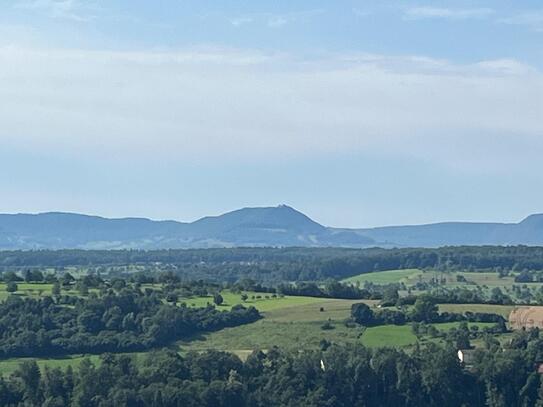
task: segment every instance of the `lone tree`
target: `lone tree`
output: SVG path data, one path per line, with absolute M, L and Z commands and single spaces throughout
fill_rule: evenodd
M 241 299 L 243 302 L 247 301 L 248 297 L 248 295 L 244 293 L 241 295 Z
M 220 306 L 223 302 L 224 300 L 222 296 L 218 293 L 217 293 L 215 294 L 214 295 L 213 302 L 218 306 Z
M 40 282 L 44 280 L 44 277 L 42 272 L 38 270 L 26 270 L 24 274 L 24 280 L 27 282 Z
M 411 311 L 411 317 L 413 321 L 430 323 L 431 322 L 436 322 L 439 316 L 438 311 L 438 307 L 435 302 L 430 296 L 422 295 L 417 298 L 413 307 Z
M 16 283 L 12 281 L 11 281 L 7 283 L 6 290 L 7 292 L 12 293 L 16 292 L 18 289 L 18 287 Z
M 363 303 L 357 303 L 352 305 L 351 310 L 351 316 L 356 323 L 367 326 L 370 325 L 374 322 L 374 314 L 370 307 Z
M 62 278 L 61 281 L 63 286 L 68 286 L 72 284 L 75 280 L 75 278 L 69 273 L 65 273 Z
M 178 295 L 175 293 L 169 293 L 166 297 L 166 301 L 175 305 L 177 303 L 178 299 Z

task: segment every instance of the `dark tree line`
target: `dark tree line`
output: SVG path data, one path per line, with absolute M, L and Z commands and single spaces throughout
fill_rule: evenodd
M 304 282 L 296 284 L 281 284 L 272 290 L 283 295 L 317 297 L 322 298 L 356 299 L 381 299 L 383 296 L 383 287 L 378 286 L 367 288 L 360 288 L 349 284 L 345 284 L 335 281 L 330 281 L 322 286 L 315 283 L 306 283 Z
M 272 348 L 268 353 L 254 352 L 244 363 L 232 354 L 214 351 L 182 355 L 169 351 L 157 351 L 138 361 L 126 356 L 102 355 L 100 364 L 96 365 L 85 359 L 77 369 L 39 369 L 35 362 L 24 362 L 12 376 L 0 378 L 0 403 L 4 406 L 66 406 L 111 407 L 115 406 L 152 407 L 184 406 L 191 407 L 271 407 L 275 406 L 298 407 L 375 407 L 379 406 L 500 407 L 543 406 L 543 389 L 541 376 L 536 370 L 543 351 L 543 340 L 531 333 L 514 339 L 510 348 L 502 352 L 493 348 L 477 351 L 470 369 L 466 369 L 459 361 L 453 348 L 441 347 L 431 343 L 410 353 L 388 348 L 372 350 L 359 346 L 331 346 L 325 351 L 287 352 Z
M 443 312 L 439 313 L 436 303 L 431 296 L 423 295 L 418 297 L 411 309 L 407 311 L 399 310 L 393 310 L 385 308 L 374 310 L 364 303 L 356 303 L 351 306 L 351 317 L 354 322 L 366 326 L 387 325 L 385 324 L 402 325 L 409 322 L 421 323 L 435 323 L 458 322 L 462 321 L 469 322 L 478 322 L 493 323 L 497 324 L 499 332 L 506 332 L 505 319 L 501 315 L 489 313 L 475 312 L 465 312 L 464 314 Z
M 179 307 L 163 303 L 159 295 L 150 290 L 146 292 L 130 289 L 124 289 L 119 292 L 108 292 L 101 296 L 92 295 L 87 299 L 69 297 L 69 304 L 63 303 L 62 299 L 47 297 L 41 299 L 21 298 L 12 295 L 4 302 L 0 303 L 0 357 L 37 356 L 47 356 L 63 354 L 117 352 L 138 351 L 166 345 L 173 341 L 201 332 L 211 331 L 252 322 L 260 319 L 260 314 L 254 307 L 246 308 L 240 305 L 233 307 L 231 311 L 219 311 L 211 306 L 204 308 L 190 308 L 183 305 Z
M 68 266 L 88 267 L 106 270 L 110 267 L 137 265 L 152 271 L 169 270 L 188 280 L 203 279 L 234 282 L 244 278 L 251 278 L 257 281 L 321 281 L 331 278 L 337 279 L 375 271 L 413 268 L 446 270 L 467 270 L 524 271 L 543 270 L 543 247 L 511 246 L 466 246 L 432 249 L 377 249 L 315 248 L 243 248 L 221 249 L 163 250 L 148 251 L 136 250 L 96 251 L 75 250 L 43 251 L 0 251 L 0 269 L 5 271 L 36 267 L 55 267 L 61 269 Z

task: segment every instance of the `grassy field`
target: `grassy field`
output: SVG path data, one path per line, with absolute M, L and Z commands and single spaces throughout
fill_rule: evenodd
M 319 298 L 296 296 L 289 296 L 272 298 L 272 294 L 249 292 L 244 292 L 249 298 L 244 302 L 241 298 L 241 294 L 236 294 L 226 290 L 221 292 L 224 302 L 217 309 L 230 310 L 234 305 L 241 304 L 247 306 L 253 306 L 263 312 L 290 307 L 294 307 L 317 303 L 323 301 L 323 299 Z M 212 295 L 207 297 L 198 297 L 183 299 L 179 301 L 185 303 L 189 306 L 198 307 L 204 307 L 208 304 L 213 304 L 213 299 Z M 262 298 L 256 298 L 252 299 L 253 295 L 255 297 L 259 296 Z
M 450 287 L 457 287 L 474 288 L 477 286 L 486 287 L 490 289 L 496 287 L 503 289 L 511 288 L 514 285 L 521 286 L 526 283 L 518 283 L 514 281 L 514 275 L 508 276 L 500 277 L 498 273 L 492 272 L 447 272 L 425 271 L 414 280 L 411 282 L 422 281 L 428 282 L 435 278 L 439 280 L 445 280 L 445 286 Z M 543 283 L 533 282 L 527 283 L 527 287 L 536 288 L 542 287 Z M 457 276 L 463 276 L 468 282 L 457 282 Z
M 362 332 L 362 328 L 347 328 L 343 324 L 332 322 L 334 329 L 328 330 L 321 329 L 322 322 L 282 322 L 262 320 L 252 324 L 233 328 L 229 328 L 185 342 L 178 342 L 183 351 L 214 349 L 234 352 L 249 351 L 256 349 L 266 350 L 276 346 L 286 349 L 317 349 L 321 340 L 325 339 L 337 343 L 351 343 L 358 340 Z
M 17 283 L 18 291 L 14 295 L 26 296 L 31 297 L 37 298 L 43 296 L 52 295 L 52 290 L 53 284 L 37 283 Z M 9 295 L 13 295 L 6 291 L 6 283 L 0 283 L 0 301 L 7 299 Z
M 236 353 L 258 349 L 268 349 L 274 346 L 278 346 L 290 349 L 316 349 L 322 339 L 338 343 L 345 343 L 357 341 L 363 331 L 362 327 L 349 328 L 344 325 L 344 320 L 350 316 L 351 304 L 359 302 L 363 302 L 373 305 L 376 301 L 347 300 L 335 299 L 315 299 L 318 301 L 293 306 L 284 301 L 285 306 L 267 310 L 263 312 L 265 318 L 252 324 L 227 329 L 179 342 L 182 350 L 195 350 L 216 349 L 232 351 Z M 329 330 L 322 330 L 322 324 L 329 320 L 334 328 Z
M 391 325 L 380 326 L 368 328 L 364 331 L 362 338 L 362 343 L 368 347 L 381 347 L 385 346 L 396 347 L 403 347 L 413 345 L 417 342 L 417 338 L 412 331 L 411 324 L 401 326 Z M 458 327 L 460 323 L 458 321 L 449 323 L 433 324 L 438 330 L 445 331 Z M 471 323 L 467 326 L 477 326 L 480 328 L 489 327 L 495 324 L 491 323 Z
M 352 304 L 362 302 L 371 306 L 376 305 L 379 301 L 371 300 L 352 300 L 330 299 L 321 299 L 317 302 L 294 307 L 289 307 L 281 308 L 268 312 L 263 313 L 267 320 L 277 322 L 319 322 L 321 323 L 330 319 L 334 321 L 342 321 L 350 316 L 351 308 Z
M 523 285 L 523 283 L 515 283 L 513 275 L 504 277 L 500 277 L 498 273 L 492 272 L 452 272 L 424 271 L 416 269 L 404 269 L 398 270 L 382 271 L 362 274 L 343 280 L 343 282 L 352 283 L 360 283 L 369 282 L 377 284 L 404 283 L 408 286 L 412 286 L 418 282 L 429 282 L 435 279 L 445 282 L 444 285 L 451 288 L 456 287 L 476 288 L 477 286 L 486 287 L 490 289 L 496 287 L 504 289 L 510 288 L 514 285 Z M 535 288 L 541 287 L 543 283 L 534 283 L 528 283 L 528 287 Z M 468 282 L 459 282 L 456 278 L 462 275 Z
M 0 375 L 8 375 L 16 371 L 20 364 L 26 361 L 35 360 L 42 371 L 44 367 L 53 368 L 59 368 L 64 369 L 71 365 L 75 370 L 84 359 L 89 359 L 95 366 L 99 366 L 101 363 L 100 355 L 89 354 L 85 355 L 72 355 L 63 357 L 45 358 L 14 358 L 0 361 Z M 132 353 L 122 353 L 121 355 L 129 356 L 136 359 L 137 363 L 151 352 L 134 352 Z
M 376 284 L 385 284 L 405 282 L 406 284 L 410 282 L 416 282 L 419 275 L 421 275 L 423 271 L 416 269 L 405 269 L 403 270 L 395 270 L 375 272 L 362 274 L 343 280 L 343 282 L 351 283 L 355 283 L 359 282 L 361 284 L 368 282 Z
M 365 330 L 361 340 L 364 345 L 370 347 L 380 347 L 385 346 L 398 347 L 402 347 L 415 344 L 417 339 L 412 330 L 410 325 L 397 326 L 391 325 L 386 325 L 384 326 L 380 326 L 368 328 Z
M 490 272 L 447 272 L 427 271 L 422 273 L 418 280 L 427 282 L 435 278 L 446 281 L 446 286 L 452 286 L 465 287 L 469 288 L 477 285 L 491 287 L 509 287 L 515 284 L 514 277 L 510 276 L 500 278 L 498 273 Z M 468 282 L 457 282 L 457 276 L 462 275 Z
M 70 366 L 76 369 L 84 358 L 89 358 L 94 364 L 98 364 L 101 358 L 97 355 L 70 355 L 72 356 L 57 358 L 41 358 L 37 359 L 29 358 L 14 358 L 0 361 L 0 375 L 8 375 L 16 371 L 20 364 L 25 361 L 36 360 L 38 366 L 42 369 L 46 366 L 50 368 L 54 368 L 58 367 L 64 369 Z

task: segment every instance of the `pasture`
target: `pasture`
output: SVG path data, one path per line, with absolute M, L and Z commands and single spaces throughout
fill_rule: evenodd
M 252 324 L 226 329 L 178 343 L 182 350 L 194 350 L 217 349 L 238 352 L 242 351 L 246 352 L 256 349 L 268 349 L 274 346 L 278 346 L 289 349 L 318 349 L 322 340 L 338 343 L 353 343 L 359 340 L 365 328 L 358 326 L 348 327 L 343 323 L 350 315 L 352 304 L 362 302 L 372 306 L 378 301 L 360 300 L 326 299 L 316 299 L 317 301 L 296 306 L 289 306 L 286 302 L 284 307 L 279 307 L 263 312 L 264 319 Z M 328 320 L 334 329 L 322 329 L 323 324 Z
M 387 325 L 367 328 L 364 332 L 361 339 L 362 343 L 363 344 L 368 347 L 380 347 L 384 346 L 397 347 L 403 347 L 416 344 L 417 339 L 413 332 L 412 333 L 411 325 L 402 325 L 404 326 Z
M 59 368 L 64 369 L 71 365 L 73 368 L 77 368 L 83 359 L 88 358 L 97 366 L 100 362 L 100 355 L 70 355 L 70 356 L 54 358 L 14 358 L 0 361 L 0 375 L 6 376 L 11 374 L 16 371 L 20 364 L 26 361 L 35 360 L 42 371 L 46 366 L 49 368 Z
M 417 282 L 418 276 L 424 273 L 418 269 L 403 269 L 401 270 L 395 270 L 366 273 L 354 276 L 341 281 L 353 284 L 359 283 L 362 285 L 366 282 L 377 284 L 387 284 L 403 282 L 407 284 Z
M 418 279 L 419 281 L 428 282 L 434 279 L 444 281 L 445 285 L 451 287 L 464 287 L 468 288 L 478 286 L 486 286 L 491 288 L 496 287 L 510 287 L 515 284 L 519 284 L 514 282 L 514 276 L 508 276 L 500 277 L 498 273 L 494 272 L 450 272 L 424 271 Z M 458 282 L 458 276 L 461 276 L 465 278 L 467 282 Z
M 259 349 L 268 349 L 274 346 L 278 346 L 290 349 L 317 349 L 323 339 L 337 343 L 352 343 L 357 341 L 363 332 L 363 328 L 358 326 L 352 327 L 345 326 L 344 321 L 350 316 L 351 306 L 355 303 L 363 302 L 373 306 L 377 301 L 350 300 L 314 298 L 312 302 L 293 306 L 286 302 L 282 302 L 283 306 L 262 311 L 265 318 L 252 324 L 227 329 L 179 342 L 182 351 L 195 350 L 216 349 L 235 352 Z M 322 329 L 323 324 L 329 321 L 333 329 Z
M 11 294 L 6 291 L 7 284 L 3 283 L 0 283 L 0 301 L 7 299 L 11 295 L 16 295 L 26 297 L 38 298 L 42 296 L 48 296 L 52 295 L 52 290 L 53 284 L 39 283 L 30 283 L 18 282 L 17 285 L 18 289 L 16 293 Z
M 381 347 L 385 346 L 394 347 L 404 347 L 413 345 L 417 342 L 417 338 L 413 332 L 410 324 L 409 324 L 399 326 L 393 325 L 387 325 L 367 328 L 364 332 L 361 339 L 363 344 L 368 347 Z M 446 331 L 459 326 L 460 322 L 453 322 L 449 323 L 430 324 L 442 331 Z M 469 323 L 468 326 L 477 326 L 481 329 L 485 327 L 489 327 L 495 325 L 492 323 Z
M 473 289 L 480 287 L 485 287 L 490 289 L 497 287 L 504 289 L 510 288 L 514 285 L 521 286 L 526 283 L 518 283 L 514 281 L 515 275 L 501 276 L 496 272 L 444 272 L 433 270 L 405 269 L 397 270 L 381 271 L 361 274 L 342 280 L 342 282 L 362 285 L 366 282 L 376 284 L 404 283 L 408 287 L 419 283 L 439 281 L 440 285 L 451 288 L 458 287 L 463 287 Z M 543 286 L 543 283 L 534 282 L 526 284 L 532 288 L 538 288 Z
M 323 339 L 335 343 L 354 343 L 361 341 L 365 346 L 372 347 L 386 346 L 397 347 L 403 347 L 415 344 L 417 339 L 413 333 L 410 324 L 400 326 L 390 325 L 366 328 L 360 326 L 348 327 L 343 323 L 350 315 L 351 304 L 362 301 L 330 299 L 295 307 L 278 308 L 264 313 L 265 318 L 252 324 L 227 329 L 178 342 L 182 351 L 216 349 L 238 353 L 246 353 L 256 349 L 266 350 L 274 346 L 278 346 L 289 349 L 317 349 Z M 459 325 L 458 321 L 450 323 L 434 324 L 438 330 L 448 330 Z M 476 325 L 481 328 L 494 325 L 490 323 L 475 323 L 468 326 Z M 323 324 L 329 320 L 334 329 L 322 329 Z M 463 308 L 458 307 L 458 312 L 464 312 L 470 309 L 468 305 Z M 363 301 L 369 305 L 374 305 L 376 301 Z M 490 312 L 490 310 L 484 311 L 482 307 L 478 312 Z M 477 306 L 471 310 L 477 311 Z M 505 307 L 502 312 L 506 312 Z
M 270 311 L 290 307 L 294 307 L 317 303 L 324 300 L 320 298 L 296 296 L 273 297 L 273 294 L 252 292 L 242 292 L 248 296 L 247 301 L 242 300 L 241 293 L 234 293 L 228 290 L 224 290 L 220 293 L 224 301 L 221 305 L 217 307 L 220 310 L 229 310 L 234 306 L 240 304 L 246 306 L 253 306 L 262 312 Z M 209 304 L 213 305 L 213 296 L 207 296 L 203 297 L 181 298 L 178 303 L 184 303 L 188 306 L 193 307 L 205 307 Z

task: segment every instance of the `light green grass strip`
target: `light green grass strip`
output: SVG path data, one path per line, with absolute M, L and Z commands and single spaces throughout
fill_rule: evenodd
M 409 280 L 415 282 L 417 276 L 422 274 L 422 271 L 417 269 L 405 269 L 403 270 L 395 270 L 375 272 L 362 274 L 348 278 L 342 281 L 349 283 L 355 283 L 359 282 L 361 285 L 365 282 L 370 282 L 376 284 L 382 284 L 399 283 L 403 281 L 406 282 Z

